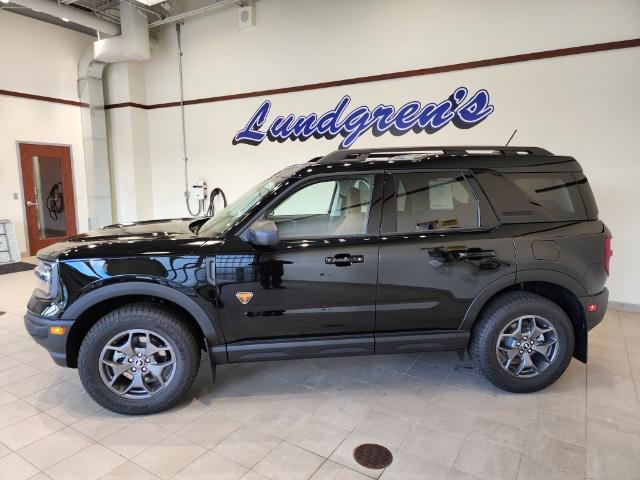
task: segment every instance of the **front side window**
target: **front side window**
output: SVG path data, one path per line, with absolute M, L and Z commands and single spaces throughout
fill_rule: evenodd
M 291 238 L 360 235 L 366 233 L 370 209 L 373 178 L 370 174 L 365 176 L 323 180 L 305 186 L 291 194 L 269 212 L 266 218 L 275 222 L 278 228 L 279 237 L 283 239 Z
M 207 237 L 213 237 L 225 234 L 240 218 L 269 194 L 280 187 L 286 180 L 285 176 L 276 175 L 258 184 L 235 201 L 204 223 L 198 232 L 199 235 Z
M 416 172 L 398 174 L 394 175 L 395 187 L 395 199 L 394 204 L 397 215 L 397 224 L 396 231 L 405 233 L 437 230 L 475 228 L 479 226 L 478 203 L 465 178 L 457 172 Z

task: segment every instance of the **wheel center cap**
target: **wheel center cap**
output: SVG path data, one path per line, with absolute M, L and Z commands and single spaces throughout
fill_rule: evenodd
M 526 341 L 523 345 L 524 349 L 528 350 L 530 347 L 529 343 L 527 342 Z
M 145 363 L 141 360 L 138 360 L 134 363 L 139 367 L 140 367 Z

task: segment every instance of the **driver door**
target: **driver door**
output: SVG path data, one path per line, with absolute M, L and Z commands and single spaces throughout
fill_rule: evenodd
M 378 250 L 382 177 L 376 182 L 375 174 L 329 176 L 301 181 L 272 204 L 261 217 L 274 221 L 278 228 L 280 242 L 274 247 L 260 247 L 252 245 L 238 237 L 228 246 L 233 252 L 215 255 L 215 276 L 222 307 L 219 311 L 221 324 L 227 342 L 229 361 L 235 361 L 373 353 Z

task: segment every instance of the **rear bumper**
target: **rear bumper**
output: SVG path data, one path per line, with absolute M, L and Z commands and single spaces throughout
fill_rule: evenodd
M 67 320 L 51 319 L 39 316 L 28 311 L 24 317 L 25 328 L 34 340 L 48 351 L 53 359 L 59 365 L 67 367 L 66 353 L 67 335 L 74 320 Z M 64 334 L 60 335 L 51 334 L 51 327 L 64 327 Z
M 607 288 L 604 288 L 603 291 L 595 295 L 579 298 L 585 313 L 587 331 L 591 330 L 603 320 L 607 309 L 608 303 L 609 292 Z M 597 310 L 593 312 L 588 311 L 587 306 L 589 305 L 597 305 Z

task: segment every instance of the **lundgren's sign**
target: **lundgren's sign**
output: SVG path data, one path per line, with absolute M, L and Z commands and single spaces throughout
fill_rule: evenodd
M 490 101 L 489 93 L 483 89 L 470 96 L 467 88 L 459 87 L 444 101 L 422 105 L 419 101 L 411 101 L 398 108 L 390 105 L 379 105 L 371 109 L 366 106 L 360 106 L 346 113 L 351 101 L 349 96 L 345 95 L 334 108 L 322 114 L 275 116 L 267 128 L 266 125 L 272 105 L 270 100 L 265 100 L 256 111 L 243 129 L 237 132 L 233 140 L 234 144 L 243 143 L 257 146 L 265 140 L 281 142 L 288 140 L 297 140 L 304 141 L 312 137 L 319 138 L 332 139 L 341 134 L 343 138 L 339 148 L 348 148 L 361 136 L 370 129 L 376 137 L 389 132 L 395 135 L 401 135 L 410 131 L 432 133 L 436 132 L 451 122 L 457 127 L 464 129 L 473 127 L 483 121 L 493 112 L 494 108 Z

